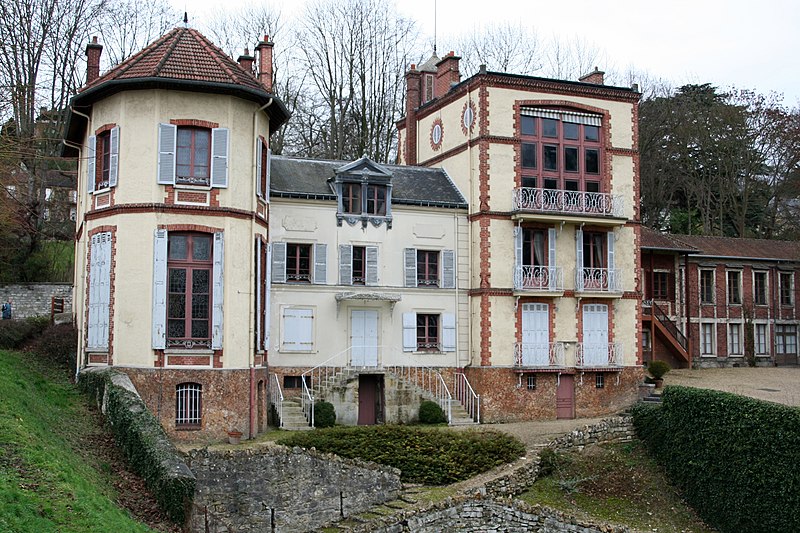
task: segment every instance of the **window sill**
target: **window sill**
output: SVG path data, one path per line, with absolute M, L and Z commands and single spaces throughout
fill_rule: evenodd
M 97 195 L 104 194 L 110 192 L 112 188 L 110 187 L 106 187 L 104 188 L 92 191 L 92 193 L 90 194 Z
M 214 355 L 214 349 L 202 348 L 193 349 L 183 348 L 168 348 L 163 351 L 167 355 L 194 355 L 192 356 L 201 355 Z
M 701 358 L 717 358 L 717 355 L 715 354 L 701 354 Z
M 182 426 L 180 425 L 176 425 L 175 430 L 178 431 L 198 431 L 202 430 L 202 426 L 198 425 L 188 425 Z
M 85 351 L 86 354 L 103 354 L 107 355 L 109 352 L 108 348 L 86 348 Z
M 202 185 L 182 184 L 176 183 L 172 186 L 176 189 L 185 190 L 206 191 L 210 191 L 213 187 L 210 185 Z

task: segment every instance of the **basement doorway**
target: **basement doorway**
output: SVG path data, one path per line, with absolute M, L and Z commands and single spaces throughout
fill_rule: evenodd
M 382 424 L 384 421 L 384 374 L 360 374 L 359 379 L 358 402 L 358 425 L 369 425 Z
M 574 376 L 569 374 L 562 374 L 559 379 L 556 402 L 557 412 L 557 419 L 575 419 L 575 399 Z

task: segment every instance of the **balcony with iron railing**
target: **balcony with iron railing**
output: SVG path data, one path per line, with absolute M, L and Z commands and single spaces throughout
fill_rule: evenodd
M 614 294 L 621 294 L 623 291 L 621 270 L 614 268 L 590 268 L 585 267 L 576 269 L 576 291 L 581 292 L 590 292 Z
M 623 359 L 624 355 L 622 343 L 578 343 L 575 355 L 575 364 L 576 368 L 597 368 L 620 367 L 623 365 Z
M 563 342 L 554 342 L 550 343 L 515 343 L 515 367 L 520 368 L 561 368 L 565 367 L 565 348 Z
M 519 291 L 550 292 L 560 292 L 564 290 L 563 277 L 563 272 L 560 267 L 552 266 L 538 266 L 523 265 L 515 267 L 514 278 L 514 290 Z
M 522 187 L 513 189 L 512 209 L 519 214 L 529 213 L 533 214 L 556 215 L 574 217 L 578 219 L 586 218 L 597 219 L 625 219 L 623 196 L 605 193 Z

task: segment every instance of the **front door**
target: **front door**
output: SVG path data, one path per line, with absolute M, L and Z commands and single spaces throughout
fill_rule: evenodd
M 528 303 L 522 305 L 522 355 L 521 362 L 522 366 L 549 366 L 549 312 L 547 304 L 535 303 Z
M 373 425 L 383 422 L 383 375 L 379 374 L 360 374 L 359 379 L 358 402 L 359 406 L 358 415 L 358 425 Z
M 608 328 L 608 306 L 603 304 L 588 304 L 583 306 L 583 334 L 584 366 L 607 366 L 609 363 Z
M 374 367 L 378 365 L 378 312 L 375 310 L 351 310 L 351 365 L 359 367 Z
M 575 419 L 574 385 L 574 375 L 565 374 L 560 376 L 557 389 L 557 419 Z

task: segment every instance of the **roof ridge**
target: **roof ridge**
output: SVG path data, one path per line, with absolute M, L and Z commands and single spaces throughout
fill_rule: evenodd
M 233 81 L 237 81 L 237 76 L 229 66 L 224 63 L 219 56 L 220 53 L 225 57 L 230 59 L 233 63 L 233 59 L 228 56 L 223 50 L 212 43 L 205 36 L 192 27 L 189 31 L 198 43 L 209 52 L 209 56 L 221 67 L 223 68 Z M 243 73 L 244 69 L 238 68 Z
M 93 81 L 91 85 L 97 85 L 108 79 L 116 79 L 136 65 L 144 58 L 146 54 L 155 49 L 168 39 L 168 37 L 181 28 L 176 27 L 153 41 L 141 50 L 128 58 L 104 74 Z
M 177 27 L 179 28 L 175 28 L 177 34 L 169 47 L 165 52 L 160 60 L 156 66 L 153 74 L 156 76 L 160 76 L 161 71 L 169 58 L 179 44 L 182 37 L 183 31 L 186 28 L 181 28 Z

